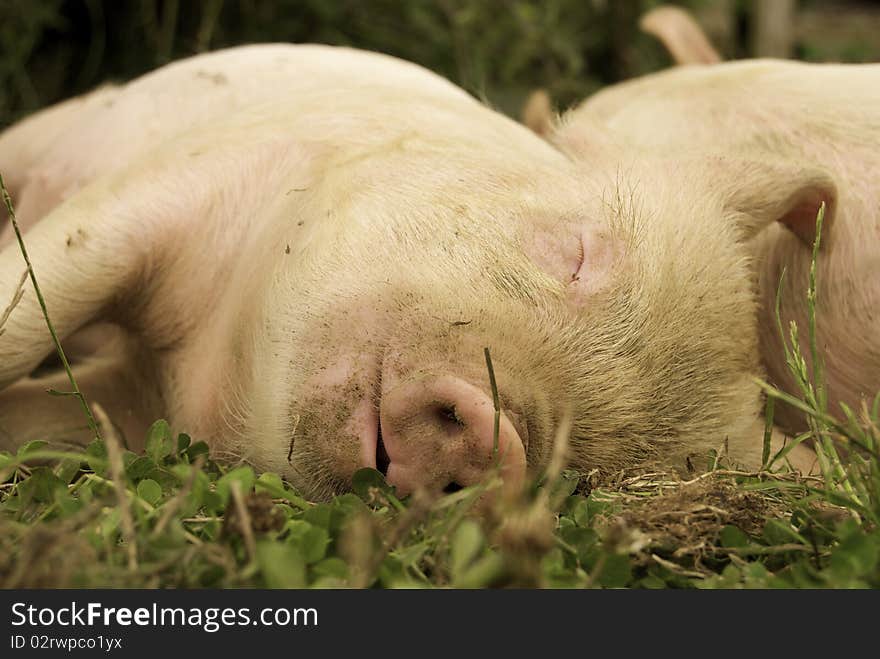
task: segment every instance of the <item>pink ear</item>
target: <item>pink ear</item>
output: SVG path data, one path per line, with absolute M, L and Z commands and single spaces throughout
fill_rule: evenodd
M 640 21 L 640 28 L 645 32 L 653 35 L 661 41 L 673 58 L 676 64 L 682 65 L 693 64 L 715 64 L 722 59 L 709 40 L 694 17 L 686 11 L 678 7 L 661 5 L 643 15 Z
M 800 191 L 799 195 L 791 201 L 791 206 L 778 220 L 809 246 L 813 246 L 816 236 L 816 220 L 821 205 L 825 203 L 825 214 L 823 234 L 827 233 L 829 226 L 829 220 L 834 217 L 836 208 L 836 195 L 833 190 L 826 190 L 819 187 Z
M 744 214 L 741 227 L 745 238 L 750 238 L 769 224 L 776 221 L 784 225 L 810 247 L 814 241 L 817 215 L 822 203 L 826 206 L 823 233 L 826 238 L 832 227 L 837 204 L 837 187 L 831 174 L 821 169 L 783 161 L 775 162 L 720 158 L 709 168 L 727 188 L 727 206 Z
M 549 94 L 543 89 L 537 89 L 529 95 L 521 111 L 521 122 L 537 134 L 545 138 L 550 135 L 554 127 L 556 115 Z

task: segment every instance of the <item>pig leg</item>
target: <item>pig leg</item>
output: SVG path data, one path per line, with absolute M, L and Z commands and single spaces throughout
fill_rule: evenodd
M 129 447 L 136 450 L 141 447 L 148 424 L 159 416 L 159 399 L 154 383 L 140 375 L 142 361 L 140 353 L 131 340 L 118 334 L 96 354 L 73 366 L 74 378 L 89 404 L 99 404 L 106 413 L 117 435 L 124 439 Z M 59 369 L 40 377 L 22 379 L 0 392 L 0 450 L 15 450 L 18 446 L 35 439 L 46 440 L 57 445 L 85 445 L 93 438 L 83 411 L 78 400 L 71 396 L 56 396 L 49 394 L 49 390 L 66 392 L 72 389 L 65 372 Z
M 113 216 L 123 213 L 119 205 L 126 199 L 121 190 L 119 198 L 101 189 L 88 194 L 82 193 L 50 214 L 28 233 L 26 246 L 51 319 L 59 338 L 66 337 L 105 314 L 134 286 L 143 270 L 149 243 L 149 231 L 141 223 L 132 225 Z M 0 333 L 0 389 L 27 375 L 54 349 L 38 299 L 30 282 L 26 282 L 24 292 L 7 317 Z M 0 309 L 7 307 L 16 297 L 25 265 L 17 242 L 6 246 L 0 253 Z
M 17 189 L 9 188 L 10 195 L 15 205 L 16 217 L 20 230 L 23 234 L 31 229 L 34 225 L 63 201 L 65 194 L 62 190 L 63 182 L 50 183 L 48 179 L 38 173 L 26 178 L 23 185 Z M 11 223 L 7 221 L 8 216 L 5 204 L 2 204 L 3 212 L 3 222 L 0 228 L 0 249 L 16 242 L 15 236 Z
M 56 104 L 33 115 L 0 133 L 0 172 L 15 204 L 21 229 L 25 231 L 63 200 L 65 191 L 80 172 L 68 172 L 66 178 L 54 170 L 51 177 L 44 175 L 45 168 L 53 166 L 52 151 L 58 141 L 66 134 L 73 131 L 95 111 L 113 102 L 119 89 L 110 86 L 104 86 L 84 95 Z M 0 204 L 0 249 L 15 239 L 12 230 L 7 221 L 6 207 Z

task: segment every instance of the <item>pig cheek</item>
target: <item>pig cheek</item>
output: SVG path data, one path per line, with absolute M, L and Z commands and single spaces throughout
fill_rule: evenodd
M 360 367 L 358 357 L 355 355 L 349 354 L 341 356 L 326 366 L 319 367 L 319 371 L 307 384 L 308 389 L 315 391 L 330 391 L 342 387 L 357 376 Z
M 360 466 L 375 467 L 378 424 L 378 415 L 376 402 L 378 382 L 378 360 L 372 355 L 351 353 L 341 356 L 326 366 L 306 382 L 305 389 L 312 399 L 321 400 L 320 407 L 327 410 L 334 409 L 346 419 L 336 429 L 330 419 L 326 419 L 324 433 L 333 433 L 346 440 L 343 444 L 331 442 L 317 448 L 328 453 L 331 461 L 345 467 L 344 471 L 352 471 Z M 353 469 L 348 468 L 356 456 L 358 460 Z M 319 434 L 315 441 L 322 441 Z

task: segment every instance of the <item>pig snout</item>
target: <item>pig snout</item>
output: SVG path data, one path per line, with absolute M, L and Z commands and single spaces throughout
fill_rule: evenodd
M 403 383 L 383 395 L 380 407 L 380 431 L 377 440 L 377 468 L 385 473 L 387 481 L 396 487 L 401 494 L 408 494 L 420 488 L 450 491 L 480 482 L 497 467 L 505 487 L 516 487 L 524 481 L 526 474 L 526 448 L 523 440 L 506 413 L 500 415 L 496 449 L 494 422 L 495 412 L 492 396 L 459 377 L 445 375 Z

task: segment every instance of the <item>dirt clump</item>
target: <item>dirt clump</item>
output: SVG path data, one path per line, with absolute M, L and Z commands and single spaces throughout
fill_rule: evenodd
M 664 557 L 681 564 L 688 564 L 698 567 L 705 558 L 726 556 L 727 552 L 720 548 L 722 530 L 728 526 L 734 526 L 750 537 L 759 537 L 768 519 L 785 517 L 785 508 L 781 502 L 761 491 L 745 489 L 730 478 L 710 476 L 691 481 L 675 483 L 668 480 L 653 496 L 646 496 L 646 492 L 621 491 L 615 511 L 608 515 L 605 530 L 606 543 L 617 537 L 626 538 L 638 533 L 643 539 L 644 549 L 641 553 L 648 562 L 660 562 L 655 557 Z M 646 483 L 641 483 L 636 491 L 644 487 Z

